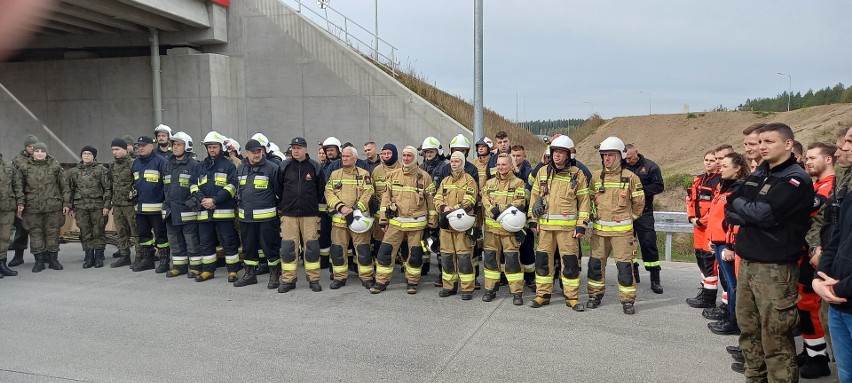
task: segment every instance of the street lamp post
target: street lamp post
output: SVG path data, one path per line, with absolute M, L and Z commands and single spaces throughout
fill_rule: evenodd
M 649 109 L 649 115 L 653 114 L 652 113 L 652 109 L 651 92 L 649 91 L 640 91 L 640 93 L 644 93 L 648 95 Z
M 374 22 L 375 20 L 374 28 L 374 48 L 375 60 L 378 61 L 379 59 L 379 40 L 378 23 L 379 25 L 378 18 L 378 0 L 374 0 Z
M 788 113 L 790 111 L 791 99 L 791 87 L 792 81 L 791 76 L 790 74 L 778 72 L 777 74 L 780 75 L 789 77 L 788 78 L 788 98 L 787 109 Z

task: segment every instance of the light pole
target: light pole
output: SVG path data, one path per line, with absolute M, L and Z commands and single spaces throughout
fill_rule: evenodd
M 640 93 L 644 93 L 648 95 L 649 109 L 649 115 L 653 114 L 652 113 L 652 111 L 651 104 L 652 106 L 651 96 L 651 92 L 649 91 L 640 91 Z
M 788 98 L 787 109 L 788 113 L 790 111 L 791 97 L 791 89 L 792 79 L 790 74 L 778 72 L 777 74 L 780 75 L 789 77 L 788 78 Z
M 591 105 L 590 106 L 591 111 L 590 116 L 593 114 L 594 114 L 594 106 L 592 102 L 586 101 L 581 103 L 587 104 Z
M 379 59 L 379 48 L 378 17 L 378 0 L 374 0 L 374 18 L 375 22 L 374 27 L 374 48 L 375 60 L 378 61 Z

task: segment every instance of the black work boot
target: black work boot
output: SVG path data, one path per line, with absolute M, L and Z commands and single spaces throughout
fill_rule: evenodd
M 94 264 L 94 251 L 92 250 L 84 250 L 84 261 L 82 267 L 83 269 L 87 269 L 92 267 Z
M 831 375 L 831 371 L 828 364 L 829 363 L 829 359 L 827 355 L 817 355 L 813 356 L 808 356 L 804 363 L 800 366 L 800 377 L 806 379 L 816 379 L 822 377 Z M 807 356 L 806 350 L 805 352 Z
M 8 262 L 8 266 L 10 267 L 14 267 L 23 264 L 23 259 L 24 249 L 15 249 L 15 252 L 13 258 Z
M 267 286 L 268 289 L 276 289 L 280 287 L 281 281 L 281 270 L 280 266 L 273 266 L 269 268 L 269 278 Z
M 144 254 L 148 250 L 144 249 L 140 252 L 137 252 L 131 265 L 130 264 L 130 269 L 134 271 L 142 262 L 144 258 Z
M 640 283 L 639 267 L 639 263 L 638 262 L 634 262 L 633 265 L 633 272 L 635 283 Z
M 631 315 L 635 314 L 635 310 L 634 303 L 632 302 L 622 302 L 622 306 L 624 314 Z
M 6 259 L 2 259 L 1 261 L 0 259 L 0 275 L 5 276 L 17 276 L 19 272 L 10 269 L 8 268 Z
M 129 251 L 127 254 L 122 256 L 110 264 L 110 268 L 116 268 L 130 265 L 131 263 Z
M 744 374 L 745 369 L 744 367 L 744 363 L 740 362 L 735 362 L 731 364 L 731 369 L 735 372 L 739 373 L 740 374 Z
M 104 249 L 95 249 L 94 252 L 94 267 L 96 268 L 100 268 L 104 267 L 105 256 L 104 253 Z
M 651 290 L 656 294 L 663 294 L 663 289 L 660 282 L 660 269 L 653 269 L 648 272 L 650 272 L 651 286 Z M 714 300 L 715 302 L 715 295 Z
M 256 275 L 263 275 L 269 273 L 270 268 L 269 267 L 267 262 L 265 261 L 260 261 L 256 267 Z
M 586 308 L 590 309 L 594 309 L 600 306 L 601 304 L 601 296 L 596 296 L 598 297 L 590 297 L 586 304 Z
M 119 250 L 117 251 L 112 254 L 112 258 L 118 258 L 122 257 L 121 252 L 121 250 Z
M 709 320 L 714 320 L 718 321 L 723 319 L 728 316 L 728 309 L 727 304 L 723 303 L 719 307 L 705 308 L 702 312 L 703 317 Z
M 281 282 L 280 286 L 278 288 L 278 293 L 286 293 L 296 288 L 296 282 L 295 280 L 292 282 Z
M 457 290 L 454 289 L 450 290 L 446 289 L 442 289 L 438 294 L 439 297 L 444 298 L 457 294 Z
M 34 267 L 33 265 L 32 271 L 33 273 L 37 273 L 42 271 L 45 270 L 45 258 L 47 257 L 47 253 L 40 253 L 38 254 L 34 254 L 35 262 Z
M 321 292 L 322 290 L 322 288 L 319 281 L 309 281 L 309 288 L 314 292 Z
M 340 280 L 336 279 L 332 281 L 330 285 L 330 289 L 338 289 L 346 285 L 346 280 Z
M 236 282 L 238 279 L 238 272 L 234 271 L 229 271 L 227 281 L 230 283 Z
M 256 266 L 246 265 L 244 269 L 245 269 L 243 276 L 241 277 L 235 282 L 232 284 L 236 287 L 242 287 L 250 285 L 257 284 L 258 283 L 256 273 Z
M 169 248 L 158 248 L 157 251 L 157 256 L 159 260 L 159 264 L 155 269 L 155 273 L 161 274 L 166 272 L 170 270 L 170 253 Z
M 686 302 L 690 307 L 697 308 L 710 308 L 715 307 L 716 297 L 717 290 L 711 289 L 702 288 L 698 294 L 695 298 L 687 298 Z
M 734 316 L 729 314 L 729 316 L 721 321 L 708 323 L 707 325 L 711 332 L 717 335 L 740 335 L 740 330 L 736 320 L 731 318 Z
M 132 270 L 135 272 L 140 272 L 154 269 L 156 260 L 156 250 L 152 247 L 143 249 L 142 257 L 139 263 Z
M 482 301 L 487 302 L 492 302 L 496 297 L 497 290 L 486 290 L 483 295 L 482 300 Z
M 523 304 L 523 302 L 522 293 L 517 293 L 513 294 L 513 305 L 518 306 L 522 306 Z
M 49 268 L 53 270 L 63 270 L 63 266 L 59 263 L 58 258 L 58 252 L 49 252 L 49 258 L 47 259 L 48 265 Z
M 551 298 L 550 294 L 546 294 L 542 296 L 536 296 L 534 299 L 529 302 L 529 306 L 532 308 L 539 308 L 549 304 L 550 302 L 550 298 Z

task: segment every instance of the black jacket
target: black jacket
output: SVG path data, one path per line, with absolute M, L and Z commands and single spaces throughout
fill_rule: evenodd
M 282 215 L 292 217 L 298 217 L 319 216 L 319 202 L 324 200 L 325 179 L 319 163 L 307 156 L 304 161 L 289 159 L 281 163 L 280 167 L 282 186 L 282 198 L 280 204 Z
M 198 213 L 198 207 L 192 195 L 197 191 L 197 169 L 198 163 L 193 157 L 192 153 L 186 153 L 183 158 L 179 160 L 172 154 L 167 158 L 165 167 L 166 171 L 163 177 L 165 199 L 163 205 L 164 219 L 171 220 L 172 225 L 179 225 L 196 222 Z
M 277 209 L 281 195 L 281 183 L 279 166 L 263 157 L 260 162 L 253 166 L 246 160 L 237 170 L 238 183 L 237 196 L 239 204 L 239 218 L 241 222 L 264 222 L 277 219 Z
M 660 169 L 658 165 L 652 161 L 639 154 L 639 160 L 633 165 L 625 164 L 625 169 L 629 170 L 638 176 L 643 186 L 645 197 L 645 203 L 643 213 L 644 214 L 653 212 L 653 199 L 654 195 L 664 192 L 664 184 Z
M 817 270 L 823 272 L 828 276 L 839 280 L 838 284 L 833 287 L 836 296 L 849 299 L 846 303 L 831 306 L 841 311 L 852 314 L 852 199 L 848 191 L 848 185 L 844 183 L 835 194 L 833 202 L 841 208 L 831 227 L 830 239 L 824 246 Z
M 796 163 L 795 156 L 771 169 L 765 161 L 746 180 L 745 184 L 729 196 L 726 208 L 726 222 L 740 226 L 736 239 L 736 251 L 743 259 L 768 263 L 796 263 L 807 249 L 805 237 L 810 225 L 810 215 L 813 209 L 814 193 L 812 181 L 808 174 Z

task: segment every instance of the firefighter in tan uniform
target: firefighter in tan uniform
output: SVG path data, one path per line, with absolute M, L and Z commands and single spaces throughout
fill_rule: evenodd
M 632 265 L 633 252 L 635 248 L 633 232 L 633 220 L 641 216 L 644 206 L 644 193 L 640 179 L 635 174 L 624 168 L 626 151 L 623 141 L 616 137 L 608 137 L 598 147 L 602 160 L 603 168 L 600 173 L 593 174 L 591 186 L 595 194 L 592 215 L 593 231 L 591 241 L 591 256 L 588 267 L 588 284 L 589 300 L 586 307 L 593 309 L 599 306 L 605 291 L 605 270 L 607 259 L 611 255 L 616 261 L 619 296 L 625 314 L 631 315 L 635 313 L 634 303 L 636 294 Z
M 368 171 L 355 166 L 357 158 L 357 151 L 352 147 L 347 147 L 342 150 L 341 158 L 343 167 L 332 172 L 325 185 L 325 198 L 328 205 L 333 209 L 331 239 L 330 258 L 332 266 L 333 278 L 330 288 L 337 289 L 345 285 L 348 274 L 348 258 L 345 253 L 351 239 L 357 255 L 358 273 L 363 286 L 371 287 L 373 276 L 373 263 L 370 248 L 370 225 L 356 225 L 354 220 L 371 222 L 368 206 L 373 194 L 373 187 Z
M 443 288 L 439 293 L 439 297 L 447 297 L 458 292 L 455 286 L 457 279 L 460 285 L 463 300 L 470 300 L 475 287 L 475 273 L 472 260 L 473 242 L 469 233 L 475 222 L 474 210 L 476 206 L 478 189 L 477 181 L 464 171 L 465 157 L 463 153 L 458 151 L 452 153 L 449 164 L 451 171 L 450 175 L 442 180 L 435 194 L 435 204 L 440 215 L 440 246 Z
M 376 284 L 369 290 L 375 295 L 385 290 L 390 282 L 394 266 L 394 257 L 401 243 L 405 240 L 409 247 L 408 256 L 404 263 L 408 294 L 416 294 L 423 261 L 423 249 L 420 244 L 423 231 L 428 226 L 434 228 L 437 223 L 437 214 L 433 202 L 435 187 L 428 173 L 419 168 L 416 161 L 416 148 L 407 145 L 402 152 L 402 167 L 389 173 L 386 179 L 387 189 L 382 197 L 380 208 L 380 225 L 384 231 L 384 237 L 378 252 L 376 270 Z
M 373 217 L 377 222 L 379 219 L 379 208 L 383 195 L 387 189 L 386 179 L 389 173 L 401 167 L 398 158 L 398 152 L 395 145 L 389 143 L 384 145 L 380 153 L 381 164 L 372 171 L 371 178 L 374 190 L 374 195 L 371 201 L 370 211 L 373 213 Z M 384 236 L 384 230 L 378 225 L 374 224 L 372 231 L 372 254 L 375 259 L 377 255 Z
M 514 175 L 512 168 L 512 160 L 509 154 L 499 154 L 496 163 L 495 177 L 487 181 L 480 193 L 485 219 L 485 226 L 483 258 L 485 291 L 482 300 L 488 303 L 494 299 L 498 290 L 501 272 L 500 263 L 501 253 L 506 262 L 504 270 L 515 305 L 523 305 L 522 295 L 524 286 L 523 279 L 523 271 L 519 256 L 519 246 L 526 219 L 526 213 L 527 193 L 524 181 Z M 513 225 L 508 222 L 510 215 L 516 215 Z
M 538 234 L 538 243 L 535 255 L 536 279 L 536 297 L 530 301 L 530 307 L 537 308 L 549 304 L 553 286 L 555 271 L 555 253 L 558 247 L 561 266 L 561 277 L 566 305 L 577 311 L 584 311 L 585 307 L 579 301 L 580 270 L 579 259 L 577 254 L 578 240 L 584 236 L 589 218 L 590 202 L 586 176 L 575 164 L 575 150 L 573 141 L 567 136 L 559 136 L 550 145 L 551 162 L 538 170 L 533 182 L 530 201 L 529 222 L 531 229 Z

